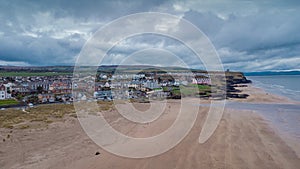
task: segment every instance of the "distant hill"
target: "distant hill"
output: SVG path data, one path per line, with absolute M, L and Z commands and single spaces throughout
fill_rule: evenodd
M 247 76 L 266 76 L 281 75 L 300 75 L 300 71 L 287 71 L 275 72 L 267 71 L 265 72 L 248 72 L 244 73 L 246 77 Z
M 190 71 L 194 73 L 208 73 L 207 71 L 199 69 L 190 69 L 182 67 L 161 67 L 149 65 L 102 65 L 98 67 L 83 66 L 79 68 L 83 71 L 88 71 L 97 69 L 98 73 L 113 73 L 116 71 L 124 73 L 135 73 L 133 74 L 142 73 L 151 73 L 182 72 L 190 72 Z M 42 76 L 63 75 L 72 75 L 74 70 L 74 66 L 1 66 L 0 64 L 0 75 L 3 76 Z M 226 75 L 237 76 L 244 77 L 244 74 L 241 72 L 226 72 Z M 222 73 L 223 72 L 213 71 L 208 72 L 214 74 Z
M 73 72 L 74 67 L 72 66 L 1 66 L 0 64 L 0 71 L 11 72 L 16 72 L 14 71 L 23 72 Z
M 131 73 L 137 73 L 141 71 L 147 71 L 145 72 L 156 71 L 160 71 L 165 70 L 170 72 L 177 71 L 190 71 L 190 69 L 185 68 L 181 67 L 160 67 L 148 65 L 102 65 L 98 67 L 97 66 L 98 72 L 102 72 L 111 73 L 117 70 L 119 71 Z M 32 73 L 39 72 L 49 72 L 68 73 L 72 73 L 74 70 L 74 66 L 1 66 L 0 64 L 0 72 L 28 72 Z M 192 70 L 193 71 L 202 72 L 206 72 L 206 71 L 195 69 Z M 87 70 L 92 67 L 86 66 L 82 66 L 83 69 L 87 68 Z

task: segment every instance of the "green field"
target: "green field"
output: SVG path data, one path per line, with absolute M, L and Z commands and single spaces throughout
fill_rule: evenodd
M 15 105 L 19 103 L 20 102 L 15 101 L 17 100 L 11 99 L 7 99 L 9 100 L 0 100 L 0 106 L 13 105 Z
M 206 93 L 210 91 L 211 89 L 211 87 L 206 85 L 201 85 L 194 84 L 186 86 L 181 86 L 180 88 L 181 94 L 185 95 L 183 96 L 188 96 L 197 95 L 199 93 Z M 197 89 L 198 87 L 198 91 Z
M 72 75 L 72 73 L 70 72 L 0 72 L 0 76 L 6 77 L 21 76 L 25 77 L 30 76 L 50 76 L 65 75 Z
M 183 85 L 179 87 L 163 87 L 164 92 L 165 91 L 170 91 L 174 95 L 193 96 L 198 95 L 200 93 L 205 94 L 210 93 L 211 89 L 211 87 L 207 85 L 203 85 L 191 84 L 189 85 Z

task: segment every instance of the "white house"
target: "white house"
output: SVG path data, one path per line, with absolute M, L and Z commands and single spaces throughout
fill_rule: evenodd
M 6 88 L 3 84 L 1 85 L 0 86 L 0 100 L 2 100 L 6 99 Z
M 11 91 L 11 84 L 1 84 L 0 87 L 0 100 L 8 99 L 12 97 L 11 96 L 10 92 L 7 91 Z
M 211 85 L 211 80 L 212 79 L 203 77 L 201 78 L 193 78 L 192 80 L 192 84 L 196 84 L 207 85 Z
M 11 93 L 12 89 L 15 85 L 12 83 L 8 83 L 3 85 L 6 87 L 6 99 L 12 98 L 11 97 Z

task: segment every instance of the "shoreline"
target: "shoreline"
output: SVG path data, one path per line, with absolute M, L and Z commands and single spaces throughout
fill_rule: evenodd
M 230 100 L 241 102 L 261 103 L 271 103 L 275 104 L 277 103 L 296 104 L 300 104 L 300 102 L 296 100 L 291 100 L 293 99 L 284 96 L 273 93 L 268 92 L 262 88 L 260 87 L 258 87 L 253 84 L 247 84 L 247 87 L 234 87 L 238 90 L 241 90 L 240 94 L 249 94 L 249 96 L 245 99 L 227 99 Z
M 293 100 L 287 97 L 286 97 L 272 93 L 270 93 L 259 87 L 258 87 L 251 84 L 247 86 L 249 87 L 244 87 L 238 88 L 236 89 L 243 91 L 240 93 L 246 93 L 250 95 L 247 99 L 243 100 L 234 99 L 234 102 L 239 102 L 255 104 L 282 104 L 299 105 L 300 103 L 299 101 Z M 275 124 L 279 122 L 273 122 L 276 120 L 270 120 L 270 118 L 263 113 L 265 112 L 261 112 L 254 110 L 255 113 L 263 118 L 270 126 L 276 133 L 278 135 L 293 149 L 294 149 L 299 159 L 300 157 L 300 132 L 299 134 L 298 132 L 299 136 L 293 136 L 289 133 L 286 133 L 282 128 L 281 129 L 279 124 Z M 277 115 L 285 112 L 277 110 L 277 112 L 269 112 L 269 114 L 272 113 L 272 114 Z M 287 121 L 284 123 L 289 123 L 285 118 L 280 120 Z M 299 137 L 299 138 L 295 138 L 295 137 Z
M 276 95 L 289 98 L 291 100 L 297 101 L 300 102 L 300 98 L 298 97 L 299 95 L 300 89 L 295 86 L 295 88 L 292 84 L 294 83 L 297 84 L 297 80 L 296 80 L 299 75 L 289 75 L 291 76 L 284 75 L 283 77 L 279 77 L 282 75 L 278 75 L 274 76 L 253 76 L 247 77 L 252 80 L 252 84 L 257 87 L 263 89 L 263 90 L 273 94 Z M 291 83 L 289 82 L 286 81 L 291 81 Z

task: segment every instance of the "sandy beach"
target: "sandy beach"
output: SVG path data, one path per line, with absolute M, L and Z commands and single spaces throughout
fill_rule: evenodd
M 84 131 L 76 118 L 69 116 L 65 116 L 63 121 L 56 121 L 48 125 L 47 127 L 22 129 L 12 129 L 0 128 L 1 137 L 0 144 L 0 169 L 7 169 L 107 169 L 191 169 L 205 169 L 212 168 L 221 169 L 225 168 L 236 169 L 297 169 L 300 165 L 300 159 L 296 152 L 300 145 L 294 142 L 293 146 L 276 131 L 273 126 L 269 123 L 260 115 L 254 111 L 246 110 L 236 110 L 229 107 L 226 108 L 221 121 L 215 132 L 209 140 L 203 144 L 198 143 L 199 135 L 204 122 L 207 115 L 208 107 L 200 107 L 195 124 L 189 134 L 175 147 L 165 153 L 155 157 L 140 159 L 133 159 L 116 156 L 102 149 L 89 138 Z M 137 125 L 124 119 L 114 123 L 117 118 L 117 111 L 113 109 L 104 112 L 105 117 L 115 129 L 134 137 L 149 137 L 160 133 L 166 129 L 172 124 L 176 117 L 180 104 L 180 100 L 169 100 L 166 107 L 165 111 L 159 119 L 150 124 Z M 283 97 L 273 95 L 255 87 L 249 86 L 240 88 L 241 91 L 250 95 L 247 99 L 241 100 L 230 100 L 235 102 L 278 103 L 297 104 L 297 103 Z M 135 103 L 136 108 L 141 109 L 147 109 L 147 103 Z M 196 102 L 195 99 L 191 99 L 191 103 Z M 203 101 L 203 103 L 209 103 L 209 101 Z M 96 152 L 101 153 L 96 156 Z
M 274 103 L 274 104 L 278 103 L 295 104 L 299 104 L 299 102 L 292 100 L 287 97 L 277 95 L 267 92 L 264 90 L 260 88 L 254 86 L 250 84 L 246 87 L 236 87 L 236 89 L 241 90 L 241 94 L 249 94 L 249 98 L 248 96 L 247 99 L 234 99 L 234 100 L 239 102 L 258 103 Z

